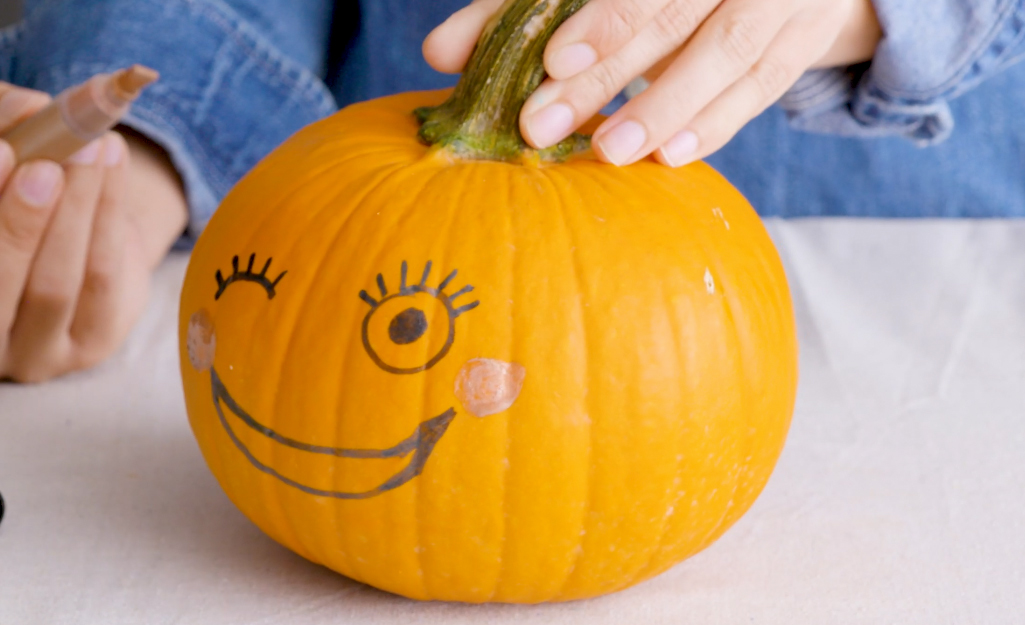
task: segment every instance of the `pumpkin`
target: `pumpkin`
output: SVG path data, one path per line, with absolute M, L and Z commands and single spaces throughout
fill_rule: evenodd
M 300 131 L 265 159 L 229 193 L 193 250 L 181 296 L 180 345 L 184 390 L 190 424 L 208 465 L 233 503 L 269 536 L 307 559 L 377 588 L 416 599 L 517 602 L 562 601 L 610 593 L 657 574 L 711 544 L 747 510 L 765 485 L 784 444 L 796 394 L 796 340 L 791 302 L 779 258 L 756 212 L 728 182 L 702 162 L 675 170 L 647 160 L 621 169 L 598 161 L 580 136 L 539 154 L 526 147 L 516 128 L 516 112 L 542 77 L 541 52 L 553 29 L 582 3 L 551 5 L 543 0 L 515 0 L 489 28 L 455 91 L 404 94 L 357 104 Z

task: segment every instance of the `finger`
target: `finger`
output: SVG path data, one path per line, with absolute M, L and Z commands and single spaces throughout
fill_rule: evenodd
M 8 178 L 14 170 L 16 166 L 16 158 L 12 148 L 6 141 L 0 139 L 0 189 L 3 189 L 6 184 Z
M 462 71 L 468 60 L 489 19 L 494 15 L 503 4 L 504 0 L 475 0 L 474 2 L 453 14 L 447 20 L 437 27 L 425 38 L 422 48 L 423 57 L 435 70 L 445 73 L 458 73 Z
M 545 50 L 545 67 L 548 74 L 556 80 L 565 80 L 589 68 L 599 61 L 612 55 L 641 33 L 657 15 L 663 13 L 673 25 L 677 45 L 683 42 L 698 25 L 710 9 L 708 0 L 591 0 L 556 30 Z
M 52 99 L 48 94 L 38 91 L 8 85 L 9 88 L 4 91 L 0 92 L 0 133 L 29 117 L 50 103 Z
M 29 274 L 16 320 L 11 331 L 9 350 L 12 358 L 34 377 L 41 374 L 45 377 L 63 372 L 63 360 L 70 346 L 68 331 L 82 282 L 93 221 L 103 181 L 102 147 L 100 141 L 95 141 L 70 159 L 65 167 L 66 185 L 56 210 L 43 238 Z M 55 365 L 62 370 L 51 371 Z
M 126 283 L 125 248 L 127 236 L 127 213 L 125 209 L 125 200 L 127 185 L 127 146 L 124 139 L 118 133 L 108 133 L 103 140 L 104 167 L 103 184 L 96 210 L 83 281 L 70 331 L 77 368 L 89 367 L 106 357 L 123 339 L 124 328 L 131 325 L 123 317 L 122 305 Z
M 8 338 L 37 249 L 53 213 L 64 182 L 64 173 L 54 162 L 38 161 L 23 166 L 16 171 L 0 196 L 0 375 L 6 375 L 5 366 Z M 0 152 L 11 149 L 0 140 Z
M 722 5 L 701 27 L 659 79 L 621 108 L 595 132 L 592 143 L 596 151 L 604 160 L 619 165 L 629 164 L 645 156 L 666 142 L 682 124 L 686 124 L 700 111 L 754 66 L 790 17 L 783 10 L 762 0 L 737 0 Z
M 809 39 L 806 35 L 810 25 L 793 21 L 784 28 L 766 51 L 761 60 L 736 82 L 701 111 L 685 129 L 679 131 L 654 153 L 658 161 L 673 168 L 707 156 L 720 149 L 748 122 L 780 98 L 797 80 L 811 62 L 829 49 L 831 39 Z M 820 31 L 829 27 L 814 25 Z
M 550 147 L 567 136 L 609 102 L 636 77 L 678 49 L 685 26 L 676 22 L 671 12 L 664 12 L 652 19 L 643 32 L 626 43 L 619 51 L 583 72 L 563 81 L 550 80 L 541 85 L 528 99 L 521 111 L 521 133 L 532 146 L 540 149 Z M 720 0 L 702 0 L 697 12 L 710 11 L 719 4 Z

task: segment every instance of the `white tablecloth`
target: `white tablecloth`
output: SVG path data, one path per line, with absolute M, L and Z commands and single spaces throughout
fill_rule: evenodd
M 899 222 L 836 220 L 768 222 L 788 270 L 797 312 L 801 345 L 801 383 L 792 430 L 777 470 L 757 504 L 717 544 L 665 574 L 618 594 L 588 601 L 540 606 L 469 605 L 413 602 L 374 590 L 307 562 L 266 538 L 232 506 L 206 468 L 187 425 L 177 368 L 176 307 L 186 257 L 173 255 L 158 272 L 152 307 L 124 350 L 100 368 L 40 386 L 0 385 L 0 488 L 9 506 L 0 530 L 0 624 L 84 624 L 526 623 L 703 624 L 1008 624 L 1025 622 L 1025 222 Z

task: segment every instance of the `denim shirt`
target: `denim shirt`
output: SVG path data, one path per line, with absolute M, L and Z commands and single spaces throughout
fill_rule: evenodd
M 184 181 L 191 214 L 190 235 L 197 235 L 229 188 L 262 157 L 298 129 L 350 103 L 402 91 L 439 88 L 454 84 L 455 77 L 436 73 L 421 59 L 420 42 L 433 27 L 465 4 L 465 0 L 106 0 L 27 0 L 24 21 L 0 33 L 0 80 L 54 93 L 98 73 L 141 62 L 162 71 L 162 79 L 142 95 L 125 122 L 166 148 Z M 870 64 L 807 72 L 779 103 L 748 124 L 727 146 L 707 160 L 743 191 L 762 215 L 945 216 L 1025 216 L 1025 64 L 1007 69 L 1025 55 L 1025 0 L 874 0 L 885 35 Z

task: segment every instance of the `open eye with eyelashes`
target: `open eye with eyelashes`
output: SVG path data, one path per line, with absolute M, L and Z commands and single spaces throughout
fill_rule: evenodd
M 458 317 L 476 308 L 480 303 L 477 299 L 459 306 L 455 300 L 474 291 L 473 285 L 466 285 L 451 293 L 445 292 L 458 273 L 454 269 L 435 287 L 428 284 L 433 262 L 427 261 L 419 282 L 413 283 L 408 282 L 408 264 L 404 260 L 401 264 L 399 289 L 390 292 L 383 275 L 379 273 L 376 279 L 380 297 L 371 296 L 366 290 L 360 291 L 359 296 L 370 308 L 362 322 L 362 341 L 368 356 L 384 371 L 395 374 L 414 374 L 431 368 L 447 354 L 455 339 L 455 322 Z
M 246 269 L 240 269 L 238 254 L 232 258 L 232 273 L 226 279 L 221 271 L 217 269 L 215 277 L 218 285 L 214 300 L 218 300 L 230 284 L 241 281 L 252 282 L 263 287 L 267 293 L 268 299 L 272 299 L 276 294 L 276 286 L 288 271 L 283 271 L 272 280 L 268 278 L 267 273 L 272 262 L 272 257 L 268 258 L 259 273 L 254 272 L 255 254 L 251 254 Z

